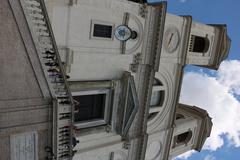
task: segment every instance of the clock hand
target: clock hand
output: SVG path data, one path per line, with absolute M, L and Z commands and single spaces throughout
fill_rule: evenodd
M 169 47 L 174 34 L 172 33 L 171 32 L 171 37 L 170 38 L 167 46 Z

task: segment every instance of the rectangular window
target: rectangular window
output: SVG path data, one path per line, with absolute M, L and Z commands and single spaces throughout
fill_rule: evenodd
M 95 37 L 108 38 L 112 38 L 112 26 L 99 24 L 94 24 L 93 36 Z
M 76 106 L 75 104 L 75 108 L 76 108 L 78 112 L 77 113 L 76 112 L 74 117 L 75 117 L 74 121 L 77 122 L 78 122 L 95 119 L 103 119 L 104 117 L 105 99 L 106 95 L 104 94 L 93 94 L 95 95 L 90 95 L 74 96 L 74 100 L 75 100 L 78 102 Z
M 114 25 L 112 23 L 96 20 L 92 20 L 91 23 L 91 33 L 90 38 L 93 39 L 99 39 L 104 40 L 102 39 L 109 40 L 113 40 L 113 31 Z
M 73 97 L 74 100 L 76 104 L 75 107 L 74 122 L 76 127 L 79 128 L 87 128 L 96 126 L 105 125 L 109 122 L 110 102 L 110 89 L 103 89 L 101 90 L 91 90 L 75 92 L 72 93 Z

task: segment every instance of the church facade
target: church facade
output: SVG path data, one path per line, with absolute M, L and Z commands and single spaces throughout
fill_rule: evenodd
M 206 139 L 210 136 L 212 125 L 211 118 L 206 111 L 197 107 L 179 103 L 179 98 L 185 65 L 195 65 L 212 69 L 217 69 L 222 61 L 227 57 L 230 46 L 230 40 L 227 35 L 227 29 L 225 25 L 207 25 L 196 22 L 189 16 L 178 16 L 167 13 L 167 2 L 151 5 L 122 0 L 4 0 L 3 3 L 13 22 L 9 23 L 18 27 L 19 36 L 16 40 L 23 43 L 25 47 L 21 52 L 29 56 L 24 61 L 29 61 L 25 68 L 32 68 L 31 75 L 24 69 L 24 75 L 33 77 L 30 84 L 36 92 L 29 95 L 27 89 L 22 99 L 31 99 L 31 105 L 25 100 L 20 100 L 28 111 L 11 110 L 12 113 L 25 115 L 31 111 L 35 116 L 29 116 L 28 121 L 37 121 L 30 126 L 27 121 L 20 118 L 15 118 L 24 129 L 16 129 L 14 125 L 1 121 L 5 126 L 0 126 L 6 132 L 3 136 L 8 147 L 6 159 L 17 160 L 17 155 L 21 155 L 20 160 L 27 159 L 88 160 L 168 160 L 192 149 L 200 151 Z M 13 102 L 0 101 L 4 105 L 12 104 L 12 108 L 17 108 Z M 7 110 L 0 114 L 6 117 L 11 111 Z M 15 94 L 22 95 L 20 91 L 8 96 L 14 98 Z M 39 106 L 39 110 L 35 110 L 29 106 Z M 24 81 L 18 84 L 22 85 L 27 86 Z M 22 150 L 20 146 L 29 149 Z M 14 78 L 11 74 L 8 79 Z M 8 44 L 12 43 L 9 39 Z M 8 57 L 7 53 L 4 57 Z

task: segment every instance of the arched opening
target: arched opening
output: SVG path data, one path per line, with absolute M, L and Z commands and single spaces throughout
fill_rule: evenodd
M 176 147 L 180 145 L 186 144 L 191 140 L 192 136 L 192 131 L 188 131 L 183 133 L 182 133 L 174 137 L 174 140 L 173 147 Z
M 164 87 L 161 81 L 155 78 L 154 77 L 153 85 L 152 94 L 151 96 L 150 107 L 158 106 L 160 107 L 162 106 L 164 101 L 165 91 Z
M 158 113 L 159 112 L 152 112 L 154 113 L 149 113 L 148 117 L 148 121 L 149 121 L 156 117 Z
M 181 114 L 177 113 L 176 118 L 176 120 L 185 119 L 185 116 Z
M 156 117 L 164 103 L 165 95 L 165 89 L 161 81 L 156 78 L 154 78 L 153 85 L 152 93 L 150 103 L 149 114 L 148 119 L 149 121 L 153 119 L 155 118 L 153 117 Z
M 153 91 L 152 94 L 150 104 L 150 106 L 162 106 L 163 105 L 164 97 L 164 91 L 163 90 L 159 90 L 157 91 Z
M 153 85 L 154 86 L 158 86 L 156 85 L 163 86 L 162 82 L 156 78 L 154 78 Z
M 131 39 L 136 39 L 138 37 L 138 33 L 136 31 L 132 31 L 131 34 Z
M 190 53 L 191 52 L 206 53 L 209 49 L 209 47 L 210 43 L 208 38 L 207 37 L 203 37 L 195 35 L 191 35 L 191 40 L 189 48 Z

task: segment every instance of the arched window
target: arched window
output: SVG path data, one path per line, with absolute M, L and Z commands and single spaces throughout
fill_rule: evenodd
M 155 78 L 154 79 L 153 85 L 151 98 L 150 102 L 150 106 L 148 120 L 152 120 L 156 115 L 157 117 L 157 115 L 161 109 L 162 105 L 163 107 L 165 96 L 165 88 L 160 80 L 159 80 Z
M 162 82 L 156 78 L 154 78 L 153 85 L 153 86 L 157 86 L 158 85 L 163 86 Z
M 191 35 L 189 50 L 190 52 L 194 52 L 205 53 L 208 51 L 210 42 L 209 43 L 209 39 L 206 37 L 202 37 L 195 35 Z
M 164 98 L 164 90 L 156 90 L 158 91 L 153 91 L 152 94 L 150 104 L 150 106 L 154 107 L 152 106 L 158 106 L 162 107 Z
M 191 140 L 192 136 L 192 131 L 188 131 L 183 133 L 182 133 L 174 137 L 173 146 L 174 147 L 176 147 L 180 145 L 186 144 Z
M 153 119 L 153 117 L 154 119 L 156 115 L 157 117 L 158 112 L 151 112 L 153 113 L 149 113 L 148 118 L 149 121 Z
M 177 113 L 176 118 L 176 120 L 185 119 L 184 115 Z
M 152 93 L 151 97 L 150 106 L 153 107 L 155 106 L 162 107 L 164 99 L 165 93 L 165 89 L 163 85 L 158 79 L 154 78 Z

